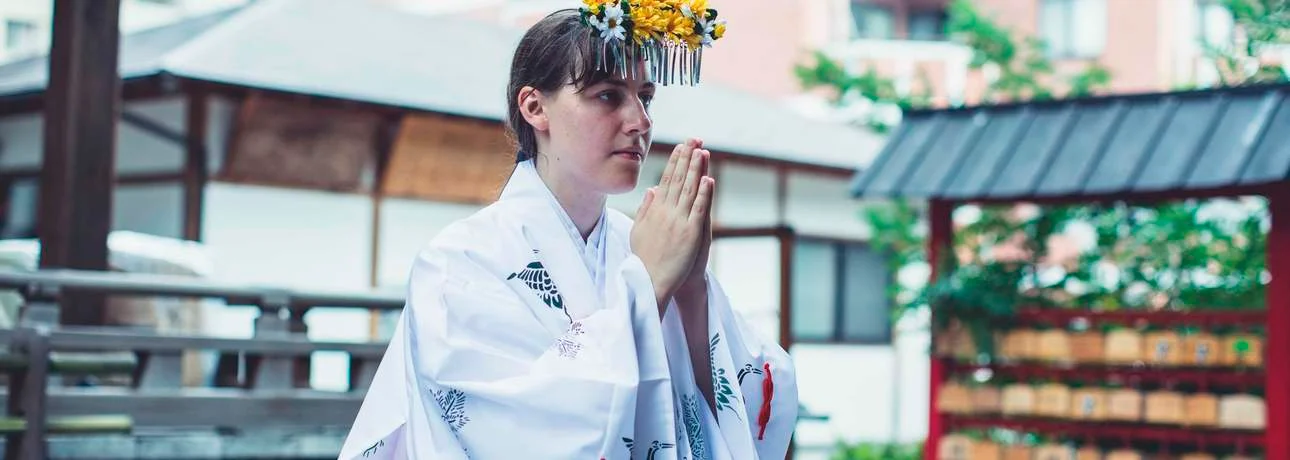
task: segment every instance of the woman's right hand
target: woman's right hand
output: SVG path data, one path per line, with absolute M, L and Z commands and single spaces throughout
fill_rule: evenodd
M 630 237 L 632 250 L 642 261 L 652 281 L 661 315 L 673 293 L 688 274 L 697 254 L 714 195 L 714 181 L 707 174 L 709 152 L 698 147 L 702 144 L 696 140 L 691 140 L 674 148 L 658 185 L 647 190 L 644 200 L 638 210 Z

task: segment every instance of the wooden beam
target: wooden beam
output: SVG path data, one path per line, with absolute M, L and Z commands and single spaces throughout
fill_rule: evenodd
M 204 203 L 204 192 L 209 176 L 209 169 L 206 145 L 209 107 L 207 94 L 199 90 L 189 93 L 186 102 L 186 110 L 184 143 L 186 152 L 183 176 L 184 190 L 184 213 L 183 230 L 184 238 L 191 241 L 201 241 Z
M 955 203 L 945 201 L 933 200 L 929 207 L 929 217 L 928 260 L 931 265 L 931 274 L 928 284 L 934 283 L 937 277 L 947 275 L 938 271 L 942 257 L 954 257 L 952 245 L 952 211 Z M 940 389 L 946 375 L 944 361 L 938 356 L 932 353 L 929 374 L 929 421 L 923 456 L 924 460 L 935 460 L 939 458 L 937 450 L 945 429 L 945 419 L 938 410 L 937 406 Z M 936 337 L 933 332 L 933 341 Z
M 182 181 L 184 177 L 184 171 L 168 171 L 155 171 L 124 173 L 118 175 L 115 180 L 116 185 L 139 185 L 176 183 Z M 0 184 L 9 183 L 21 180 L 37 180 L 42 178 L 42 168 L 20 168 L 0 171 Z
M 112 223 L 112 205 L 117 135 L 116 131 L 121 93 L 118 64 L 120 0 L 81 1 L 75 0 L 55 0 L 52 40 L 48 72 L 50 76 L 45 105 L 44 146 L 38 233 L 42 244 L 40 266 L 105 271 L 108 267 L 107 237 Z M 99 294 L 67 293 L 62 300 L 61 321 L 66 324 L 102 324 L 105 299 Z
M 1290 285 L 1290 211 L 1290 185 L 1280 185 L 1267 194 L 1269 212 L 1272 223 L 1267 236 L 1266 266 L 1272 277 L 1266 291 L 1267 326 L 1266 331 L 1266 373 L 1265 400 L 1267 417 L 1265 431 L 1265 446 L 1264 459 L 1290 460 L 1290 387 L 1286 384 L 1290 376 L 1290 370 L 1284 364 L 1290 357 Z
M 776 181 L 775 187 L 776 217 L 776 221 L 777 225 L 787 225 L 787 219 L 788 171 L 786 166 L 782 165 L 778 165 L 774 168 Z
M 380 131 L 376 137 L 376 152 L 374 180 L 370 193 L 372 204 L 372 235 L 370 249 L 370 262 L 369 287 L 376 288 L 379 284 L 379 276 L 382 221 L 381 217 L 384 201 L 382 192 L 385 188 L 384 183 L 396 140 L 402 124 L 402 116 L 394 115 L 385 115 L 383 119 Z M 378 310 L 370 310 L 369 315 L 369 340 L 380 340 L 380 323 L 382 312 Z

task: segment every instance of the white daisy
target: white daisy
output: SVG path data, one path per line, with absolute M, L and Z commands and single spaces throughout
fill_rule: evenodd
M 623 11 L 620 5 L 616 3 L 604 8 L 604 17 L 603 26 L 597 23 L 597 27 L 600 31 L 601 38 L 607 41 L 613 38 L 621 40 L 625 38 L 625 29 L 623 26 Z

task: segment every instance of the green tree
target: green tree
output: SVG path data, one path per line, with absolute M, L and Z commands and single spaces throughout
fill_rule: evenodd
M 986 89 L 985 99 L 1002 100 L 1052 99 L 1058 93 L 1053 84 L 1065 82 L 1066 96 L 1077 96 L 1090 94 L 1109 85 L 1111 78 L 1109 70 L 1096 62 L 1088 64 L 1084 70 L 1076 74 L 1063 77 L 1057 74 L 1051 61 L 1047 56 L 1045 42 L 1033 37 L 1024 37 L 1002 26 L 976 9 L 969 0 L 953 0 L 948 9 L 947 36 L 971 49 L 973 57 L 968 67 L 976 72 L 989 67 L 998 71 L 998 77 Z M 815 52 L 813 62 L 795 67 L 795 71 L 801 84 L 808 89 L 823 87 L 832 90 L 834 104 L 843 104 L 851 97 L 859 97 L 880 104 L 890 104 L 905 110 L 929 106 L 932 99 L 931 88 L 925 73 L 919 73 L 922 84 L 918 91 L 908 94 L 898 94 L 893 80 L 870 67 L 856 74 L 848 72 L 845 66 L 821 52 Z M 883 120 L 870 120 L 870 127 L 879 132 L 885 132 L 892 127 Z
M 1240 32 L 1240 38 L 1227 43 L 1209 43 L 1202 40 L 1201 45 L 1213 62 L 1220 77 L 1220 84 L 1225 86 L 1257 83 L 1290 82 L 1290 77 L 1281 66 L 1273 63 L 1261 62 L 1260 57 L 1270 46 L 1290 44 L 1290 3 L 1285 0 L 1222 0 L 1222 5 L 1231 13 L 1236 30 Z

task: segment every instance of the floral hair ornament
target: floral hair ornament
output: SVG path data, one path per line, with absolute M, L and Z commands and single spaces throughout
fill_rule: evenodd
M 582 22 L 592 30 L 590 34 L 597 63 L 597 70 L 608 71 L 611 66 L 622 76 L 635 78 L 637 69 L 632 63 L 644 60 L 648 79 L 662 85 L 674 84 L 693 85 L 698 84 L 702 58 L 702 50 L 723 36 L 726 28 L 725 21 L 717 19 L 718 11 L 707 7 L 708 0 L 583 0 L 584 7 L 580 8 Z

